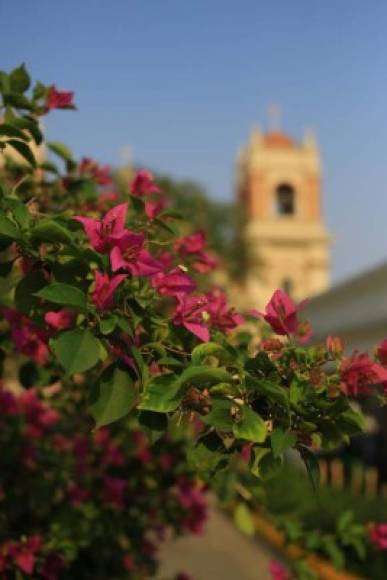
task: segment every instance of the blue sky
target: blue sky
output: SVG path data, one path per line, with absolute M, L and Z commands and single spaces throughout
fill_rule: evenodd
M 336 281 L 387 258 L 387 65 L 387 3 L 383 0 L 269 0 L 69 0 L 62 2 L 55 0 L 0 0 L 1 39 L 0 68 L 7 69 L 25 61 L 34 77 L 63 89 L 74 89 L 79 112 L 51 113 L 47 123 L 49 138 L 64 140 L 80 155 L 89 154 L 104 162 L 119 163 L 121 150 L 128 145 L 133 147 L 135 161 L 180 177 L 192 177 L 205 185 L 212 196 L 227 199 L 231 198 L 235 152 L 238 145 L 245 142 L 253 125 L 265 126 L 267 103 L 278 102 L 283 110 L 282 128 L 299 138 L 305 127 L 313 127 L 320 142 L 324 165 L 325 215 L 335 239 L 333 250 L 333 274 Z

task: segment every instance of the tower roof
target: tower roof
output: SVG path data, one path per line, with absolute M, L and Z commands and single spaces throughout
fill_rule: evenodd
M 278 131 L 274 131 L 268 133 L 263 136 L 263 141 L 266 146 L 272 148 L 294 148 L 297 146 L 294 140 L 289 136 L 282 132 Z

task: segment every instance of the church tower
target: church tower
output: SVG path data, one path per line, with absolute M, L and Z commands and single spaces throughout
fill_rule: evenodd
M 289 136 L 279 131 L 275 131 L 264 134 L 257 129 L 252 132 L 249 143 L 239 152 L 237 164 L 237 195 L 246 212 L 244 235 L 247 249 L 246 298 L 250 306 L 263 307 L 275 289 L 282 288 L 297 301 L 325 290 L 329 285 L 329 249 L 330 237 L 324 223 L 321 210 L 321 166 L 318 145 L 312 133 L 306 133 L 302 143 L 297 143 Z

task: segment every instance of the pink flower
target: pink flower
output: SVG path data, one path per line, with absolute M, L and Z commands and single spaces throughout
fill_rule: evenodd
M 272 560 L 269 565 L 269 570 L 272 577 L 272 580 L 288 580 L 291 578 L 290 577 L 286 570 L 279 562 Z
M 48 90 L 46 101 L 46 106 L 47 110 L 56 109 L 74 108 L 73 98 L 74 94 L 73 92 L 57 91 L 55 86 L 53 84 Z
M 243 445 L 243 446 L 240 454 L 242 459 L 245 463 L 248 463 L 250 460 L 252 452 L 252 448 L 253 444 L 251 443 L 247 443 Z
M 186 274 L 181 267 L 176 267 L 168 273 L 163 273 L 161 272 L 155 275 L 152 279 L 152 285 L 161 295 L 172 296 L 177 296 L 183 294 L 191 294 L 196 288 L 196 284 L 189 275 Z
M 137 172 L 131 185 L 131 194 L 141 197 L 146 196 L 153 193 L 160 193 L 160 189 L 154 181 L 154 178 L 151 172 L 144 170 L 142 170 Z
M 162 198 L 158 201 L 149 201 L 145 202 L 145 212 L 148 218 L 152 220 L 156 218 L 167 206 L 167 200 L 164 198 Z
M 102 185 L 108 185 L 112 183 L 111 170 L 110 165 L 102 166 L 98 164 L 95 160 L 88 158 L 83 158 L 80 163 L 78 168 L 80 175 L 89 175 L 97 184 Z
M 17 401 L 15 397 L 11 392 L 7 391 L 0 387 L 0 415 L 13 415 L 17 414 Z
M 80 486 L 73 484 L 68 490 L 68 495 L 70 502 L 73 506 L 78 506 L 85 502 L 89 499 L 91 494 L 90 490 L 81 488 Z
M 211 320 L 211 325 L 223 331 L 231 330 L 240 325 L 243 321 L 243 317 L 234 310 L 235 309 L 228 307 L 227 300 L 225 293 L 220 289 L 217 288 L 207 293 L 208 303 L 208 310 Z
M 371 541 L 378 549 L 383 550 L 387 550 L 387 523 L 373 523 L 369 525 L 369 536 Z
M 209 341 L 210 337 L 209 331 L 210 317 L 208 305 L 208 299 L 205 295 L 195 296 L 189 296 L 177 295 L 178 303 L 175 310 L 173 322 L 177 325 L 182 325 L 200 339 L 204 342 Z
M 195 270 L 200 273 L 205 274 L 211 271 L 218 265 L 218 261 L 214 258 L 213 258 L 204 251 L 206 244 L 206 237 L 204 231 L 197 231 L 176 241 L 175 246 L 176 251 L 183 257 L 196 255 L 196 258 L 192 265 Z
M 152 459 L 145 435 L 140 431 L 136 431 L 132 433 L 132 435 L 135 446 L 135 455 L 138 460 L 146 466 Z
M 4 309 L 4 316 L 9 322 L 11 329 L 11 337 L 17 351 L 31 358 L 39 366 L 43 366 L 46 362 L 49 356 L 49 350 L 47 345 L 48 337 L 47 332 L 39 328 L 28 318 L 19 314 L 17 311 L 10 309 Z
M 202 489 L 197 486 L 192 485 L 192 483 L 182 478 L 178 485 L 177 492 L 177 498 L 182 508 L 187 511 L 187 513 L 183 522 L 183 526 L 191 532 L 199 535 L 203 533 L 205 523 L 207 519 L 207 504 Z
M 342 388 L 348 395 L 353 396 L 369 394 L 371 386 L 379 384 L 383 385 L 385 390 L 387 387 L 387 370 L 379 364 L 371 360 L 367 353 L 359 353 L 355 352 L 352 356 L 343 359 L 341 365 L 341 374 Z
M 326 339 L 325 344 L 327 352 L 332 356 L 336 357 L 342 354 L 343 353 L 345 344 L 342 338 L 337 336 L 328 336 Z
M 250 313 L 253 315 L 257 315 L 264 318 L 270 325 L 275 333 L 279 335 L 296 335 L 297 337 L 299 324 L 297 317 L 297 313 L 305 303 L 305 300 L 297 306 L 290 297 L 283 290 L 279 289 L 274 292 L 274 293 L 271 299 L 266 306 L 266 313 L 256 312 L 256 311 Z M 305 342 L 310 338 L 311 330 L 299 337 L 301 342 Z
M 21 543 L 12 542 L 8 544 L 7 549 L 8 554 L 22 571 L 31 576 L 35 566 L 35 556 L 42 546 L 42 538 L 38 535 L 34 535 L 29 537 L 25 543 Z
M 152 257 L 150 253 L 144 249 L 144 235 L 141 233 L 135 233 L 127 230 L 123 235 L 115 240 L 116 244 L 110 253 L 111 265 L 113 272 L 122 269 L 129 271 L 134 276 L 152 276 L 162 270 L 162 264 Z
M 66 309 L 64 309 L 57 311 L 51 311 L 46 313 L 44 317 L 46 323 L 52 327 L 56 330 L 62 330 L 67 329 L 73 326 L 77 318 L 77 314 L 70 310 Z
M 107 253 L 117 241 L 120 237 L 124 235 L 125 229 L 125 224 L 128 206 L 128 203 L 123 203 L 109 210 L 102 220 L 96 220 L 88 217 L 74 216 L 73 219 L 79 222 L 83 225 L 85 231 L 91 245 L 95 250 L 101 253 Z
M 127 484 L 126 480 L 114 477 L 106 476 L 103 481 L 103 493 L 105 501 L 111 504 L 119 510 L 123 510 L 125 507 L 125 492 L 127 488 Z
M 198 231 L 183 237 L 176 241 L 175 246 L 176 250 L 182 255 L 193 254 L 200 252 L 205 248 L 206 242 L 206 234 L 202 231 Z
M 218 267 L 219 262 L 215 257 L 210 256 L 207 252 L 203 251 L 198 254 L 196 261 L 191 265 L 196 271 L 202 274 L 206 274 L 211 271 Z
M 92 300 L 98 310 L 103 311 L 110 309 L 113 305 L 114 293 L 116 289 L 123 281 L 127 277 L 126 274 L 120 274 L 109 278 L 108 274 L 95 271 L 95 288 L 92 296 Z

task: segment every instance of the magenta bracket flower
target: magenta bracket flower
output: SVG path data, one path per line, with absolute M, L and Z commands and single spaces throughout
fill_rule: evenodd
M 281 335 L 293 336 L 299 340 L 299 342 L 304 343 L 308 341 L 312 333 L 310 326 L 306 327 L 304 323 L 301 327 L 297 317 L 297 314 L 306 303 L 308 301 L 303 301 L 297 305 L 293 301 L 290 296 L 280 289 L 277 289 L 268 303 L 264 313 L 255 310 L 251 311 L 251 315 L 258 317 L 262 317 L 272 328 L 276 334 Z
M 180 295 L 176 298 L 178 299 L 178 304 L 175 310 L 174 318 L 173 320 L 176 325 L 183 325 L 188 330 L 204 342 L 208 342 L 210 339 L 209 327 L 210 323 L 210 315 L 208 309 L 208 300 L 205 295 L 195 296 L 186 296 Z
M 123 203 L 113 208 L 106 214 L 102 220 L 96 220 L 92 218 L 80 216 L 74 216 L 73 219 L 81 223 L 84 228 L 90 244 L 95 250 L 101 253 L 105 253 L 109 252 L 112 246 L 116 243 L 120 236 L 123 236 L 126 231 L 125 228 L 125 224 L 128 207 L 128 203 Z
M 114 276 L 111 279 L 108 274 L 97 271 L 95 273 L 95 288 L 92 296 L 92 300 L 98 310 L 103 311 L 110 309 L 113 305 L 114 297 L 114 293 L 116 289 L 123 281 L 128 276 L 125 274 L 121 274 Z
M 154 178 L 151 172 L 144 170 L 139 170 L 136 174 L 131 185 L 131 193 L 136 196 L 143 197 L 154 193 L 158 194 L 162 191 L 160 189 L 154 181 Z
M 134 276 L 151 276 L 158 273 L 163 269 L 163 265 L 159 261 L 152 257 L 150 253 L 144 248 L 144 243 L 145 239 L 144 234 L 126 230 L 124 234 L 111 239 L 116 243 L 111 251 L 110 256 L 112 271 L 115 272 L 121 269 L 128 271 Z
M 152 285 L 161 295 L 172 296 L 184 295 L 192 293 L 196 288 L 196 284 L 192 278 L 187 274 L 183 270 L 181 267 L 177 267 L 167 273 L 163 273 L 161 272 L 155 275 L 152 279 Z

